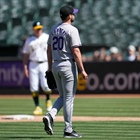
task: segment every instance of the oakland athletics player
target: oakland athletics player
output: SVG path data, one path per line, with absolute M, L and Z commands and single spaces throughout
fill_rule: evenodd
M 80 138 L 83 136 L 82 135 L 73 130 L 72 125 L 73 107 L 74 103 L 75 92 L 76 93 L 78 75 L 77 68 L 77 64 L 83 76 L 83 78 L 87 79 L 88 77 L 87 73 L 85 72 L 84 67 L 82 62 L 81 53 L 79 48 L 81 45 L 81 43 L 79 35 L 77 28 L 71 25 L 75 18 L 75 13 L 77 13 L 79 9 L 74 9 L 73 7 L 66 5 L 67 6 L 63 6 L 60 10 L 60 16 L 62 20 L 62 23 L 60 23 L 52 28 L 51 32 L 49 36 L 48 44 L 48 48 L 47 52 L 48 56 L 48 65 L 49 63 L 48 71 L 52 71 L 54 75 L 59 93 L 59 97 L 58 98 L 55 102 L 52 108 L 43 118 L 44 128 L 46 132 L 50 135 L 54 134 L 53 133 L 53 123 L 56 116 L 60 109 L 63 107 L 63 114 L 65 123 L 64 136 L 66 138 Z M 51 63 L 53 59 L 54 63 Z
M 46 49 L 47 51 L 47 43 L 49 35 L 43 32 L 43 26 L 39 21 L 35 21 L 33 24 L 33 29 L 34 35 L 28 38 L 25 43 L 23 49 L 23 62 L 24 72 L 26 77 L 29 77 L 30 89 L 35 105 L 35 109 L 33 112 L 34 115 L 39 115 L 43 114 L 42 109 L 39 105 L 39 84 L 41 85 L 42 89 L 46 95 L 46 107 L 49 112 L 52 106 L 52 103 L 50 99 L 51 89 L 48 88 L 47 82 L 45 78 L 45 72 L 47 67 L 48 69 L 48 63 Z M 28 61 L 29 63 L 29 70 L 28 67 Z

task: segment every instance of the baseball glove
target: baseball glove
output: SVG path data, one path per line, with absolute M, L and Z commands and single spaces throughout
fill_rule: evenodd
M 46 71 L 45 74 L 45 78 L 47 79 L 48 87 L 51 89 L 56 89 L 57 88 L 55 79 L 54 78 L 52 71 Z

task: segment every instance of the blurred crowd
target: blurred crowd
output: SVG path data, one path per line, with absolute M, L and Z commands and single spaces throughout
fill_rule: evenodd
M 140 61 L 140 46 L 138 47 L 133 46 L 135 45 L 129 45 L 126 51 L 124 52 L 120 51 L 117 47 L 113 46 L 110 49 L 102 48 L 96 50 L 91 53 L 91 55 L 83 54 L 82 55 L 83 62 L 102 62 L 117 61 Z M 125 55 L 125 56 L 123 55 L 124 53 Z

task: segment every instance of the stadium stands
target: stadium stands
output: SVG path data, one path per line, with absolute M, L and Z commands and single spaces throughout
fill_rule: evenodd
M 32 34 L 31 26 L 33 21 L 38 19 L 41 20 L 44 26 L 44 29 L 47 33 L 53 25 L 60 21 L 59 14 L 59 8 L 63 5 L 67 3 L 71 4 L 76 7 L 79 8 L 79 12 L 76 16 L 76 20 L 73 24 L 79 29 L 82 42 L 85 45 L 105 44 L 107 46 L 115 46 L 121 49 L 126 48 L 130 43 L 136 46 L 140 45 L 140 26 L 139 22 L 140 16 L 139 14 L 140 10 L 140 0 L 49 0 L 7 0 L 0 0 L 0 44 L 21 44 L 24 36 Z

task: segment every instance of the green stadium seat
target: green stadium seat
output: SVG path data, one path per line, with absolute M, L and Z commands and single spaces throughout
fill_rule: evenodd
M 37 9 L 38 11 L 37 1 L 39 0 L 24 0 L 24 14 L 29 14 L 34 13 Z
M 82 44 L 87 45 L 89 45 L 89 38 L 86 36 L 89 36 L 89 34 L 85 32 L 81 34 L 80 35 L 80 36 Z M 86 39 L 85 40 L 85 38 L 86 38 Z
M 0 23 L 0 42 L 2 43 L 6 43 L 7 35 L 7 24 L 5 23 Z
M 10 18 L 10 4 L 8 0 L 0 0 L 0 22 L 7 22 Z
M 51 1 L 47 0 L 40 0 L 36 1 L 38 2 L 38 8 L 40 9 L 45 8 L 46 9 L 50 8 L 50 5 Z
M 22 44 L 22 38 L 24 34 L 23 29 L 20 25 L 13 27 L 13 30 L 12 28 L 10 35 L 9 33 L 7 43 L 10 44 L 20 44 L 18 45 Z
M 50 20 L 48 16 L 43 16 L 45 17 L 41 17 L 40 20 L 42 23 L 44 27 L 43 30 L 48 33 L 49 33 L 52 26 L 52 23 L 51 25 Z
M 39 9 L 38 13 L 38 17 L 50 16 L 49 15 L 49 10 L 46 8 L 43 8 Z
M 22 25 L 22 19 L 18 17 L 19 18 L 13 18 L 11 19 L 12 25 L 12 27 L 14 27 L 18 25 Z
M 74 6 L 79 9 L 81 5 L 81 1 L 77 0 L 74 0 Z
M 18 17 L 19 18 L 12 18 L 10 24 L 9 22 L 9 26 L 10 30 L 9 28 L 8 33 L 7 44 L 20 44 L 22 41 L 22 37 L 24 34 L 24 28 L 22 26 L 22 19 Z
M 110 32 L 110 33 L 105 34 L 104 37 L 104 43 L 106 44 L 113 45 L 115 40 L 115 38 L 114 34 Z
M 64 0 L 59 1 L 57 0 L 51 0 L 51 6 L 56 8 L 57 6 L 58 10 L 62 5 L 62 4 L 66 4 L 64 2 Z
M 58 0 L 51 0 L 50 6 L 51 6 L 50 10 L 49 11 L 50 16 L 59 16 L 59 10 L 62 5 L 67 4 L 63 2 L 65 1 L 61 0 L 62 1 Z
M 23 4 L 23 0 L 11 0 L 11 9 L 10 7 L 11 11 L 11 17 L 14 18 L 18 17 L 22 17 L 23 13 L 23 8 L 24 10 Z
M 25 31 L 26 35 L 32 35 L 33 33 L 32 29 L 32 25 L 34 21 L 35 20 L 36 20 L 33 15 L 34 14 L 26 14 L 25 16 L 24 14 L 23 20 L 24 18 L 23 25 L 24 26 L 22 26 Z

